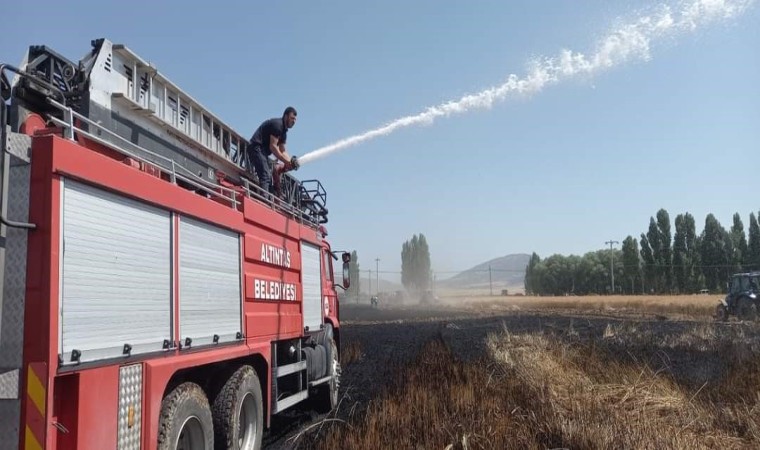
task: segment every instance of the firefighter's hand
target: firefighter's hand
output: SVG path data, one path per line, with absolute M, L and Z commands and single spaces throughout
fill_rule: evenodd
M 290 161 L 290 164 L 293 169 L 293 170 L 297 170 L 300 166 L 300 162 L 298 160 L 296 156 L 293 156 Z

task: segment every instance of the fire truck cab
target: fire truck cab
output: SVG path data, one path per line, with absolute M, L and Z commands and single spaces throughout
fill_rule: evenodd
M 335 252 L 326 239 L 326 194 L 319 180 L 299 180 L 275 167 L 276 193 L 259 190 L 245 155 L 246 140 L 128 47 L 98 38 L 82 59 L 74 63 L 45 46 L 31 46 L 19 67 L 0 65 L 0 148 L 2 155 L 0 205 L 0 449 L 255 449 L 261 446 L 262 435 L 272 416 L 304 401 L 325 412 L 338 402 L 340 334 L 337 288 L 347 288 L 349 252 Z M 335 281 L 333 268 L 342 262 L 343 282 Z

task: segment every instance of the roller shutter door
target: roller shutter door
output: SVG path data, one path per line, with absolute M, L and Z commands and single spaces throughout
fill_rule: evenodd
M 321 289 L 320 258 L 320 248 L 303 241 L 301 245 L 302 265 L 303 309 L 303 313 L 304 327 L 308 327 L 310 331 L 320 330 L 320 326 L 323 322 L 322 316 Z
M 240 256 L 240 239 L 237 233 L 199 221 L 181 217 L 179 238 L 180 246 L 179 259 L 180 275 L 179 307 L 180 323 L 180 334 L 183 345 L 189 337 L 193 346 L 213 343 L 215 334 L 219 343 L 236 340 L 238 334 L 242 329 L 241 265 Z
M 119 195 L 71 180 L 64 181 L 62 205 L 62 258 L 60 316 L 60 351 L 64 364 L 71 364 L 78 354 L 81 362 L 120 356 L 129 348 L 132 354 L 161 350 L 165 340 L 171 340 L 171 304 L 172 300 L 171 251 L 171 216 L 169 212 Z

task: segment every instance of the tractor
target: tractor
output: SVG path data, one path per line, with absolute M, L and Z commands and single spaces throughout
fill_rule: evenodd
M 732 275 L 729 285 L 729 291 L 725 298 L 720 301 L 716 308 L 716 315 L 718 320 L 724 321 L 728 319 L 730 315 L 734 315 L 743 320 L 756 320 L 758 316 L 758 312 L 760 299 L 760 272 L 749 272 L 745 273 L 739 273 Z

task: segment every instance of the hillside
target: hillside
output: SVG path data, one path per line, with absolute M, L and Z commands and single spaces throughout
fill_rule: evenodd
M 487 287 L 489 284 L 489 265 L 491 269 L 491 278 L 494 287 L 500 287 L 504 286 L 513 287 L 517 286 L 522 287 L 524 283 L 525 269 L 530 259 L 530 254 L 512 254 L 493 259 L 477 265 L 450 278 L 442 280 L 438 280 L 438 286 L 448 288 L 468 288 Z
M 398 290 L 402 290 L 403 286 L 399 283 L 396 283 L 380 278 L 379 283 L 381 292 L 394 292 Z M 360 280 L 360 292 L 364 294 L 368 294 L 367 293 L 369 282 L 366 275 Z M 377 293 L 376 279 L 373 277 L 371 280 L 371 290 L 373 295 Z

